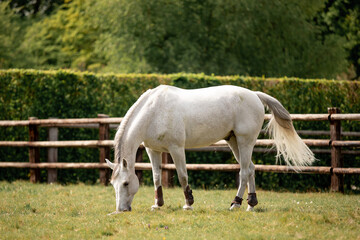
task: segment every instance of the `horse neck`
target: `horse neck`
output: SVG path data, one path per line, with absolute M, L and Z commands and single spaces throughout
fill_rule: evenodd
M 121 157 L 126 159 L 131 168 L 135 163 L 136 154 L 137 150 L 144 139 L 143 134 L 146 129 L 140 124 L 137 126 L 132 126 L 126 129 L 122 138 L 121 145 Z
M 134 105 L 130 108 L 128 112 L 125 116 L 116 134 L 115 139 L 115 161 L 117 162 L 123 158 L 125 158 L 130 166 L 135 166 L 135 160 L 136 152 L 139 146 L 144 140 L 144 133 L 146 132 L 148 119 L 150 114 L 144 106 L 149 96 L 151 91 L 149 90 L 142 95 Z

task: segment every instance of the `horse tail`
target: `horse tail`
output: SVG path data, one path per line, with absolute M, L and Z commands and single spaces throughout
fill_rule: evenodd
M 271 117 L 269 122 L 266 128 L 271 138 L 274 139 L 277 152 L 276 160 L 280 160 L 279 159 L 281 155 L 285 161 L 287 165 L 297 167 L 309 165 L 313 163 L 315 159 L 313 152 L 308 148 L 298 135 L 295 130 L 289 113 L 278 100 L 262 92 L 255 92 L 264 105 L 268 107 L 271 111 Z

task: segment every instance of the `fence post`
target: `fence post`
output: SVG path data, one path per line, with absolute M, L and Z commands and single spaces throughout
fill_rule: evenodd
M 162 173 L 162 186 L 167 187 L 173 187 L 174 185 L 173 181 L 174 175 L 174 171 L 170 170 L 164 170 L 163 168 Z M 170 154 L 168 153 L 162 153 L 162 164 L 171 163 L 173 163 L 173 161 Z
M 331 107 L 333 108 L 328 108 L 329 117 L 330 125 L 330 145 L 333 141 L 338 140 L 342 139 L 341 138 L 341 121 L 339 120 L 331 120 L 331 114 L 335 114 L 340 113 L 340 109 L 335 107 Z M 344 181 L 343 174 L 337 174 L 331 173 L 331 185 L 330 189 L 331 191 L 340 192 L 344 192 Z M 331 146 L 331 168 L 343 167 L 343 160 L 341 154 L 341 147 Z
M 47 152 L 48 154 L 48 162 L 50 163 L 54 162 L 58 162 L 58 148 L 48 148 Z M 57 182 L 57 169 L 49 169 L 51 168 L 47 169 L 47 182 L 49 183 L 53 183 Z M 48 141 L 58 141 L 58 128 L 56 127 L 49 127 L 48 130 Z M 52 119 L 57 119 L 55 118 L 49 118 Z
M 136 155 L 136 162 L 143 162 L 143 149 L 139 148 L 138 149 Z M 143 173 L 143 171 L 141 170 L 136 170 L 135 172 L 138 178 L 140 183 L 142 183 Z
M 36 124 L 32 124 L 31 120 L 35 120 L 38 118 L 34 117 L 30 117 L 29 120 L 30 120 L 29 125 L 29 142 L 36 141 L 40 140 L 39 139 L 39 136 L 38 127 Z M 29 147 L 29 162 L 32 163 L 39 163 L 40 161 L 40 156 L 39 147 Z M 40 169 L 38 168 L 30 168 L 30 182 L 35 183 L 40 181 Z
M 99 126 L 99 140 L 108 140 L 109 138 L 109 124 L 107 123 L 100 123 Z M 109 159 L 110 161 L 110 147 L 99 147 L 100 157 L 100 163 L 105 163 L 105 158 Z M 110 173 L 109 169 L 100 169 L 99 173 L 100 181 L 101 184 L 106 185 L 109 183 L 109 173 Z M 103 114 L 98 114 L 98 118 L 107 118 L 110 116 Z

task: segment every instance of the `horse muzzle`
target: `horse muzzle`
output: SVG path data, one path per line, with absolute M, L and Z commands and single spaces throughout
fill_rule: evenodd
M 129 207 L 123 208 L 121 208 L 117 211 L 122 212 L 128 212 L 129 210 L 129 213 L 132 209 L 130 205 Z

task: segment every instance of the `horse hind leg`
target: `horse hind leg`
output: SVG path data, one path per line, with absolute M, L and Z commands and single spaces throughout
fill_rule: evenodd
M 161 167 L 161 163 L 162 159 L 161 157 L 162 153 L 146 148 L 147 153 L 150 159 L 152 166 L 153 178 L 155 190 L 155 203 L 151 208 L 152 210 L 159 209 L 160 209 L 160 207 L 164 205 L 163 194 L 161 182 L 161 171 L 162 173 Z
M 253 211 L 254 207 L 258 204 L 258 201 L 256 196 L 255 183 L 255 166 L 251 161 L 250 166 L 250 172 L 248 184 L 248 196 L 247 200 L 248 206 L 247 211 Z
M 226 140 L 227 142 L 234 155 L 235 158 L 240 165 L 240 157 L 239 150 L 237 142 L 235 135 L 234 135 L 227 139 Z M 243 199 L 237 196 L 236 196 L 234 200 L 231 203 L 231 205 L 230 210 L 231 210 L 235 208 L 240 208 Z
M 242 203 L 242 198 L 246 189 L 246 185 L 248 185 L 249 196 L 247 200 L 248 204 L 247 210 L 253 210 L 253 208 L 257 203 L 256 195 L 255 190 L 255 177 L 254 179 L 255 167 L 251 160 L 252 153 L 255 143 L 256 139 L 250 140 L 244 137 L 232 137 L 228 142 L 229 145 L 233 152 L 236 159 L 240 165 L 240 170 L 239 175 L 240 181 L 238 190 L 237 194 L 235 198 L 231 204 L 230 210 L 240 207 Z

